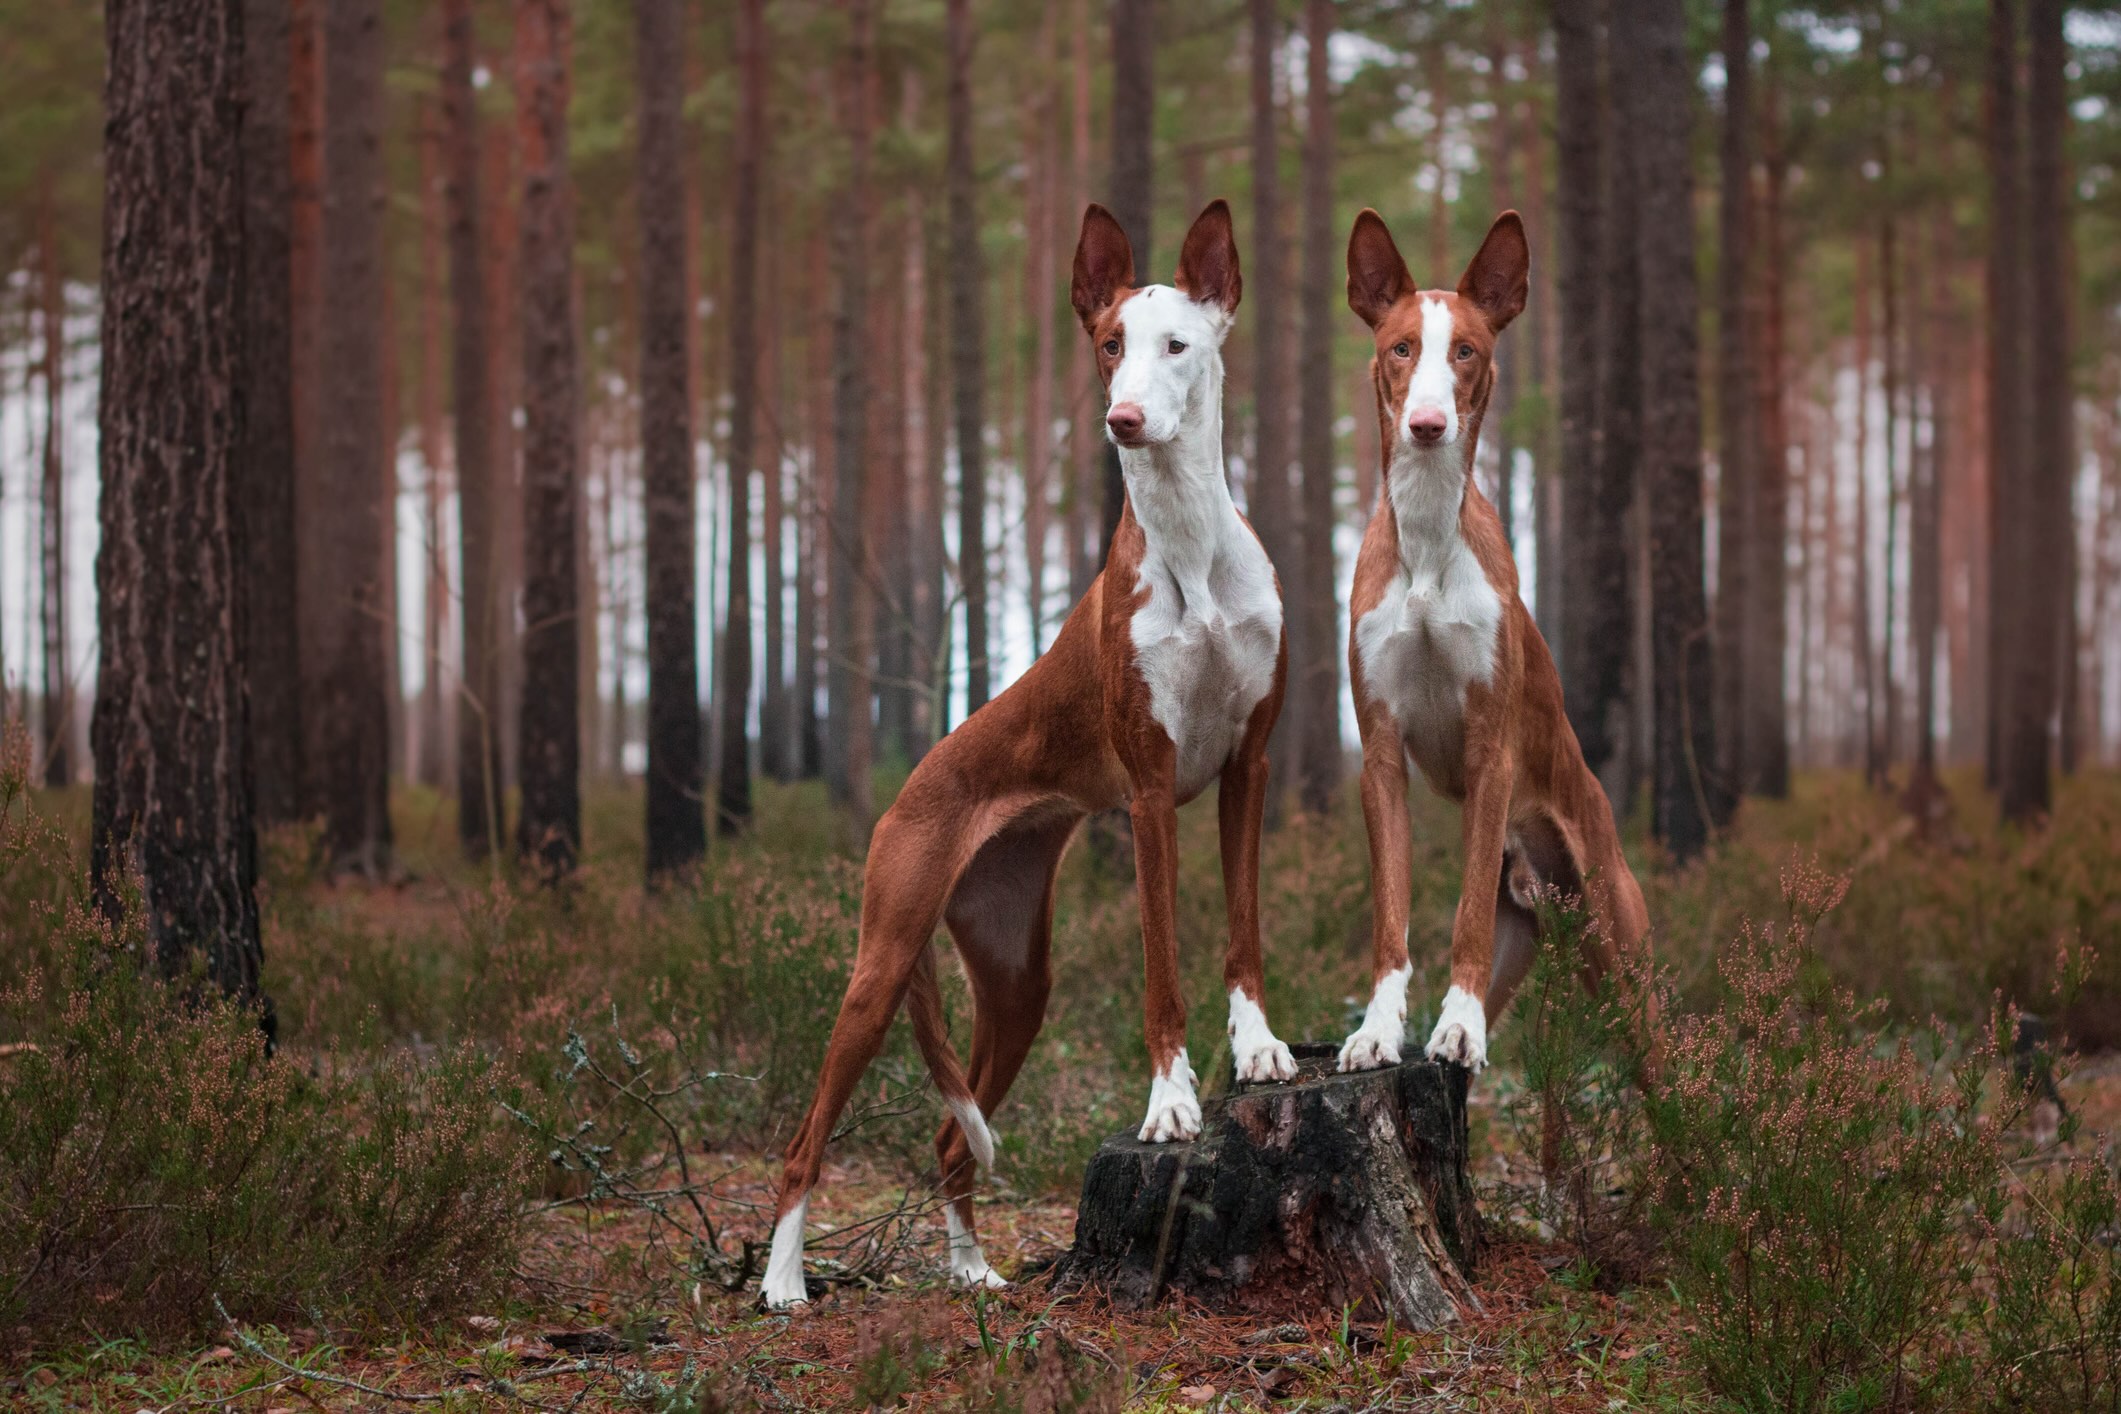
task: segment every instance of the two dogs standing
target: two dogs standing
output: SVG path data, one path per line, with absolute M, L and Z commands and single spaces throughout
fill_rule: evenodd
M 1233 326 L 1242 284 L 1228 206 L 1218 199 L 1190 227 L 1172 285 L 1138 285 L 1127 236 L 1101 205 L 1086 211 L 1070 291 L 1109 397 L 1108 432 L 1118 447 L 1128 498 L 1105 566 L 1043 657 L 927 754 L 876 828 L 868 856 L 855 964 L 811 1105 L 787 1152 L 763 1297 L 775 1309 L 804 1302 L 803 1228 L 828 1137 L 902 1004 L 950 1114 L 936 1140 L 954 1280 L 1000 1287 L 973 1231 L 973 1167 L 993 1164 L 987 1120 L 1004 1099 L 1045 1019 L 1055 875 L 1066 847 L 1087 814 L 1124 806 L 1131 814 L 1145 962 L 1145 1027 L 1152 1072 L 1142 1141 L 1193 1140 L 1203 1124 L 1186 1047 L 1176 939 L 1176 811 L 1216 780 L 1228 930 L 1225 975 L 1236 1080 L 1291 1081 L 1297 1067 L 1265 1017 L 1257 880 L 1270 736 L 1287 678 L 1283 606 L 1272 564 L 1228 492 L 1222 449 L 1222 342 Z M 1363 210 L 1349 239 L 1348 301 L 1376 338 L 1371 370 L 1386 467 L 1353 577 L 1349 658 L 1363 750 L 1361 785 L 1374 895 L 1372 991 L 1364 1019 L 1339 1052 L 1344 1072 L 1400 1062 L 1409 977 L 1408 761 L 1463 810 L 1464 876 L 1452 934 L 1451 981 L 1426 1054 L 1477 1069 L 1486 1063 L 1486 1036 L 1535 959 L 1539 890 L 1582 898 L 1592 917 L 1584 963 L 1594 977 L 1643 943 L 1648 918 L 1607 803 L 1567 721 L 1556 667 L 1518 592 L 1517 571 L 1495 510 L 1473 484 L 1474 452 L 1494 383 L 1496 340 L 1526 304 L 1530 251 L 1517 213 L 1500 216 L 1454 290 L 1420 290 L 1377 213 Z M 949 1042 L 930 940 L 946 925 L 971 983 L 974 1017 L 969 1071 Z

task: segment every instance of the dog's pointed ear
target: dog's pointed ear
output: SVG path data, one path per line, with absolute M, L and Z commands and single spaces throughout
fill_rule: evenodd
M 1086 208 L 1074 260 L 1070 300 L 1086 331 L 1093 331 L 1096 319 L 1111 303 L 1117 292 L 1134 284 L 1133 257 L 1128 237 L 1112 213 L 1101 204 L 1093 203 Z
M 1483 243 L 1459 281 L 1458 294 L 1481 309 L 1493 331 L 1499 332 L 1523 311 L 1527 301 L 1530 256 L 1528 242 L 1521 219 L 1515 210 L 1507 210 L 1495 220 Z
M 1242 281 L 1230 210 L 1227 202 L 1219 197 L 1204 208 L 1187 233 L 1178 264 L 1174 285 L 1196 303 L 1218 306 L 1226 314 L 1233 313 L 1241 300 Z
M 1351 233 L 1347 254 L 1347 297 L 1350 308 L 1374 330 L 1396 302 L 1416 287 L 1386 225 L 1374 209 L 1366 208 L 1359 213 Z

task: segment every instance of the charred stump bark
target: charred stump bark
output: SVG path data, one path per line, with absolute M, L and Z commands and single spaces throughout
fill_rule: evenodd
M 1137 1310 L 1179 1293 L 1211 1309 L 1289 1315 L 1356 1307 L 1372 1319 L 1394 1318 L 1403 1328 L 1434 1329 L 1479 1306 L 1467 1281 L 1477 1255 L 1478 1221 L 1467 1171 L 1466 1070 L 1424 1061 L 1349 1075 L 1335 1073 L 1336 1046 L 1294 1046 L 1301 1074 L 1293 1084 L 1247 1085 L 1205 1106 L 1203 1137 L 1189 1144 L 1147 1144 L 1126 1131 L 1105 1141 L 1087 1167 L 1073 1247 L 1058 1263 L 1058 1282 L 1099 1287 L 1119 1307 Z

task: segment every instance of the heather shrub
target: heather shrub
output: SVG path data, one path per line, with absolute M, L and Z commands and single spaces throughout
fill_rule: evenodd
M 499 1067 L 469 1049 L 343 1065 L 324 1056 L 309 1071 L 266 1054 L 257 1013 L 221 999 L 194 976 L 166 981 L 139 968 L 145 937 L 136 897 L 114 924 L 73 901 L 7 920 L 32 957 L 0 990 L 0 1329 L 37 1342 L 77 1332 L 171 1334 L 210 1327 L 217 1295 L 237 1319 L 391 1323 L 495 1292 L 507 1276 L 530 1166 L 527 1148 L 491 1100 Z M 0 859 L 18 866 L 43 837 L 22 793 L 21 753 L 11 751 L 0 775 Z M 66 867 L 46 857 L 40 867 L 55 875 Z

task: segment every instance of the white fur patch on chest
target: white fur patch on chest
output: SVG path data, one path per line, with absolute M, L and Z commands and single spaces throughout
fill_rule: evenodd
M 1150 593 L 1129 623 L 1138 667 L 1149 689 L 1152 715 L 1171 737 L 1176 749 L 1176 788 L 1179 801 L 1190 800 L 1217 776 L 1239 743 L 1252 714 L 1272 688 L 1284 617 L 1270 562 L 1225 496 L 1164 495 L 1145 478 L 1130 478 L 1130 492 L 1148 537 L 1138 583 Z
M 1478 560 L 1457 530 L 1455 497 L 1445 518 L 1438 507 L 1419 507 L 1413 494 L 1402 498 L 1395 487 L 1395 511 L 1401 523 L 1401 560 L 1377 605 L 1361 617 L 1354 630 L 1367 690 L 1390 708 L 1409 754 L 1432 781 L 1457 781 L 1461 776 L 1466 690 L 1473 682 L 1488 683 L 1494 671 L 1503 605 Z

